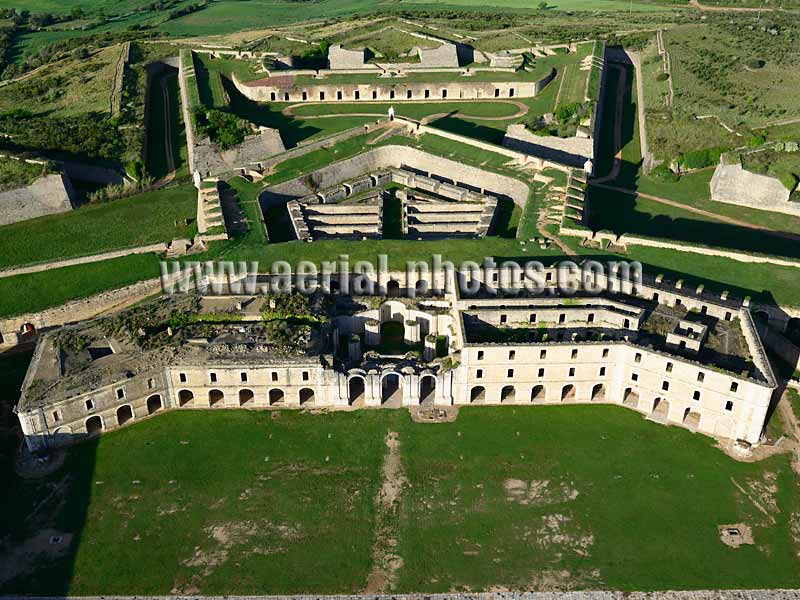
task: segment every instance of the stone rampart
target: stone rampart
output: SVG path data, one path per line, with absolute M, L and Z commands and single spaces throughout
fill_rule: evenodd
M 747 171 L 739 163 L 725 164 L 723 160 L 716 168 L 710 184 L 712 200 L 759 209 L 773 211 L 800 216 L 800 203 L 789 201 L 790 191 L 776 178 Z
M 67 212 L 72 209 L 72 187 L 68 177 L 62 174 L 51 174 L 41 177 L 28 186 L 14 189 L 0 193 L 0 225 L 6 225 L 39 217 L 46 215 Z
M 334 44 L 328 50 L 329 69 L 333 70 L 373 68 L 366 61 L 366 54 L 364 49 L 356 50 L 348 50 L 344 48 L 339 44 Z
M 502 146 L 524 153 L 539 157 L 543 159 L 577 168 L 583 168 L 586 161 L 590 160 L 594 161 L 594 153 L 595 141 L 590 137 L 581 137 L 575 136 L 568 138 L 537 135 L 527 129 L 524 124 L 513 124 L 508 126 L 507 131 L 502 141 Z

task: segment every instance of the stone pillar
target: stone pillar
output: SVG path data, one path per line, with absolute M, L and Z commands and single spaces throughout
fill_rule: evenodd
M 436 342 L 437 338 L 434 334 L 430 334 L 425 337 L 425 340 L 423 354 L 423 361 L 430 362 L 436 358 Z
M 419 323 L 415 320 L 406 320 L 404 329 L 405 335 L 404 341 L 408 344 L 414 344 L 420 342 L 420 328 Z
M 365 322 L 365 334 L 364 343 L 368 346 L 377 346 L 380 342 L 380 321 L 374 319 L 370 319 Z
M 365 405 L 379 406 L 381 403 L 381 382 L 380 373 L 374 370 L 365 375 Z
M 402 375 L 401 385 L 402 387 L 402 403 L 404 406 L 413 405 L 419 405 L 419 376 L 415 374 Z

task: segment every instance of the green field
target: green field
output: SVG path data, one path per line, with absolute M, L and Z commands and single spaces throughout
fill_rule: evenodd
M 51 215 L 0 227 L 0 268 L 65 259 L 184 238 L 192 238 L 196 231 L 195 226 L 197 194 L 195 187 L 187 185 L 149 192 L 103 204 L 86 205 L 67 213 Z
M 188 411 L 160 416 L 71 449 L 61 470 L 42 480 L 22 480 L 9 471 L 3 475 L 16 491 L 0 500 L 4 515 L 15 515 L 5 530 L 19 546 L 41 530 L 73 535 L 68 552 L 59 558 L 41 554 L 33 561 L 37 571 L 0 584 L 3 593 L 52 594 L 234 594 L 347 593 L 363 591 L 373 563 L 373 550 L 395 540 L 391 552 L 400 558 L 386 591 L 405 592 L 498 589 L 658 589 L 794 587 L 800 584 L 799 540 L 791 538 L 790 517 L 798 502 L 798 487 L 786 454 L 755 464 L 737 463 L 713 447 L 712 439 L 651 423 L 625 408 L 598 406 L 464 408 L 454 424 L 412 424 L 406 411 L 372 410 L 322 415 L 259 411 Z M 384 439 L 389 431 L 397 433 L 403 477 L 397 508 L 388 512 L 373 501 L 384 478 L 380 467 L 387 453 Z M 756 545 L 731 550 L 720 542 L 717 526 L 742 522 L 752 527 Z M 45 496 L 34 525 L 22 517 Z

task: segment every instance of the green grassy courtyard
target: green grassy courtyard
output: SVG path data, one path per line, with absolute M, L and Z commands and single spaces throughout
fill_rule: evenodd
M 499 589 L 659 589 L 793 587 L 800 585 L 800 540 L 791 528 L 798 503 L 798 485 L 785 454 L 757 464 L 737 463 L 715 448 L 710 438 L 647 422 L 624 408 L 601 406 L 463 408 L 455 423 L 415 425 L 405 411 L 371 410 L 321 415 L 258 411 L 190 411 L 160 416 L 70 449 L 62 469 L 42 480 L 22 480 L 7 472 L 16 492 L 0 501 L 10 539 L 24 549 L 38 528 L 71 537 L 66 553 L 44 552 L 32 560 L 36 570 L 0 582 L 2 592 L 37 594 L 229 594 L 344 593 L 364 591 L 373 563 L 373 548 L 388 543 L 397 557 L 388 592 L 436 592 Z M 375 497 L 384 480 L 382 471 L 388 431 L 397 433 L 403 476 L 394 482 L 402 487 L 396 513 L 379 515 Z M 717 526 L 735 523 L 752 526 L 755 545 L 732 549 L 720 542 Z M 32 519 L 18 518 L 47 496 Z

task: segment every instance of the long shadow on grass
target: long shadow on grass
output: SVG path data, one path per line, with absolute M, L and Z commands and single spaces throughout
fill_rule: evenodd
M 79 547 L 84 542 L 83 533 L 92 486 L 97 444 L 97 439 L 89 439 L 70 450 L 63 466 L 50 475 L 36 479 L 20 477 L 15 471 L 14 462 L 20 443 L 19 421 L 11 410 L 18 400 L 21 385 L 32 356 L 31 351 L 0 355 L 0 456 L 0 476 L 7 490 L 0 498 L 0 564 L 7 568 L 8 578 L 0 580 L 0 594 L 29 595 L 65 595 L 69 593 L 74 574 L 74 561 Z M 54 537 L 61 537 L 61 542 L 51 543 Z

